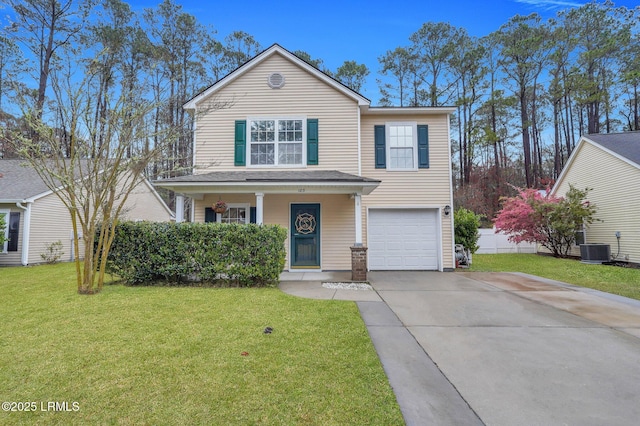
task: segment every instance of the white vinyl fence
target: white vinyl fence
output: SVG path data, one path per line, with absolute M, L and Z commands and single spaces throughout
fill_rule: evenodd
M 478 254 L 488 254 L 511 253 L 536 253 L 536 244 L 523 242 L 516 244 L 509 241 L 508 236 L 502 233 L 496 233 L 495 228 L 491 229 L 482 228 L 478 230 L 480 234 L 478 242 L 479 249 L 475 252 Z

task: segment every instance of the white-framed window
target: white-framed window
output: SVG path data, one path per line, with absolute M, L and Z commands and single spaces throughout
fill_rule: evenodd
M 574 236 L 575 234 L 575 240 L 574 242 L 575 246 L 579 246 L 586 243 L 586 227 L 583 225 L 578 227 L 575 231 Z
M 8 241 L 7 241 L 9 233 L 9 222 L 10 212 L 11 211 L 7 210 L 2 209 L 4 210 L 0 210 L 0 215 L 4 220 L 5 229 L 1 231 L 0 232 L 3 232 L 4 238 L 4 243 L 0 245 L 0 253 L 7 253 L 8 251 Z
M 227 204 L 227 209 L 224 213 L 216 215 L 216 221 L 219 223 L 238 223 L 245 224 L 250 222 L 250 204 L 232 204 Z
M 417 170 L 417 122 L 393 122 L 391 123 L 386 123 L 387 159 L 387 170 Z
M 281 118 L 248 118 L 248 133 L 247 154 L 249 166 L 273 166 L 302 167 L 306 162 L 306 119 L 299 117 L 285 117 Z

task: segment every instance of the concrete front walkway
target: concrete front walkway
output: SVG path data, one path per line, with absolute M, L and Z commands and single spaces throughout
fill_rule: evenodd
M 311 275 L 300 281 L 282 281 L 283 291 L 305 297 L 356 300 L 363 318 L 408 425 L 460 425 L 474 424 L 507 425 L 636 425 L 640 416 L 640 302 L 574 286 L 521 274 L 410 272 L 376 272 L 369 275 L 374 291 L 324 289 Z M 334 281 L 346 278 L 330 274 L 321 280 Z

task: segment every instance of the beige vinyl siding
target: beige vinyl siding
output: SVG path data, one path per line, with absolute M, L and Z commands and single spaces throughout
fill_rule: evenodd
M 14 252 L 9 252 L 5 253 L 1 252 L 2 246 L 0 246 L 0 266 L 19 265 L 21 264 L 21 256 L 23 244 L 22 242 L 23 238 L 24 214 L 25 211 L 19 208 L 14 204 L 0 204 L 0 210 L 12 212 L 20 212 L 20 228 L 18 244 L 18 250 Z M 6 218 L 6 226 L 9 227 L 9 214 L 7 214 Z
M 234 167 L 234 120 L 244 120 L 249 117 L 256 118 L 304 117 L 319 119 L 319 165 L 302 167 L 320 170 L 338 170 L 349 173 L 358 174 L 358 131 L 357 126 L 359 110 L 356 102 L 278 54 L 274 54 L 251 70 L 221 89 L 212 98 L 220 103 L 228 102 L 230 107 L 206 111 L 206 104 L 213 99 L 203 101 L 199 106 L 200 110 L 196 115 L 197 120 L 195 161 L 198 168 L 195 173 L 205 173 L 210 171 L 241 170 L 251 167 Z M 268 76 L 275 72 L 283 73 L 286 80 L 285 86 L 279 89 L 271 89 L 267 83 Z
M 59 198 L 54 194 L 49 194 L 35 200 L 31 205 L 28 261 L 29 265 L 43 263 L 42 255 L 48 245 L 57 241 L 61 242 L 64 255 L 60 260 L 65 261 L 72 260 L 72 226 L 70 213 Z M 172 218 L 169 212 L 152 192 L 147 184 L 141 182 L 132 192 L 126 203 L 122 220 L 133 220 L 168 221 Z M 0 205 L 0 209 L 9 209 L 14 212 L 20 212 L 20 225 L 18 251 L 4 254 L 0 253 L 0 265 L 20 265 L 24 244 L 25 210 L 20 209 L 14 205 Z M 82 257 L 84 248 L 82 239 L 79 248 Z
M 556 195 L 563 195 L 568 191 L 570 183 L 579 189 L 592 188 L 588 195 L 588 200 L 597 206 L 596 216 L 597 220 L 586 229 L 586 242 L 610 244 L 612 255 L 616 254 L 618 250 L 615 232 L 621 231 L 620 246 L 620 253 L 623 261 L 625 255 L 629 255 L 629 261 L 640 264 L 640 169 L 588 142 L 581 144 L 570 167 L 555 188 Z M 575 247 L 571 253 L 576 256 L 580 255 L 579 247 Z
M 361 127 L 362 137 L 362 176 L 379 180 L 381 184 L 369 195 L 363 196 L 363 240 L 366 246 L 366 208 L 384 207 L 429 208 L 443 208 L 451 203 L 450 157 L 448 139 L 448 114 L 441 115 L 389 116 L 371 115 L 362 117 Z M 429 168 L 415 171 L 393 171 L 375 168 L 374 126 L 403 121 L 428 125 L 429 143 Z M 453 253 L 452 214 L 447 217 L 442 214 L 441 221 L 443 268 L 452 268 L 454 264 Z
M 43 263 L 41 255 L 45 250 L 46 246 L 57 241 L 62 241 L 64 255 L 62 261 L 72 260 L 72 244 L 71 240 L 73 228 L 69 211 L 55 194 L 50 194 L 35 201 L 32 206 L 31 219 L 31 227 L 29 247 L 29 264 Z M 144 182 L 140 182 L 134 189 L 127 200 L 122 216 L 122 220 L 170 221 L 171 216 L 161 203 Z M 82 239 L 79 248 L 81 258 L 85 252 Z
M 123 220 L 130 220 L 134 221 L 141 220 L 157 222 L 167 222 L 173 219 L 169 211 L 152 191 L 149 185 L 144 182 L 140 182 L 132 191 L 129 196 L 121 216 Z
M 71 240 L 72 236 L 72 226 L 69 211 L 55 194 L 50 194 L 35 201 L 32 205 L 28 263 L 33 264 L 42 263 L 41 253 L 44 253 L 46 246 L 59 240 L 63 245 L 62 251 L 65 253 L 60 261 L 66 261 L 71 260 L 72 250 Z M 84 249 L 81 245 L 80 250 Z
M 294 203 L 320 203 L 321 251 L 321 269 L 326 270 L 351 270 L 351 253 L 350 248 L 355 241 L 355 202 L 346 194 L 331 195 L 317 194 L 294 195 L 288 194 L 265 194 L 263 199 L 264 223 L 281 225 L 289 234 L 290 225 L 290 206 Z M 220 198 L 227 203 L 248 203 L 255 208 L 255 194 L 210 194 L 195 203 L 195 222 L 203 222 L 205 208 L 210 206 Z M 290 241 L 288 235 L 285 245 L 288 254 L 290 248 Z M 287 255 L 285 269 L 289 269 L 289 256 Z

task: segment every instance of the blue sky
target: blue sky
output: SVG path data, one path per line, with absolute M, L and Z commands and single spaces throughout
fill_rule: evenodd
M 175 0 L 187 12 L 196 16 L 201 23 L 212 26 L 217 32 L 217 37 L 221 40 L 232 31 L 241 30 L 253 35 L 264 49 L 276 42 L 291 51 L 304 50 L 314 58 L 322 59 L 326 67 L 334 71 L 346 60 L 353 60 L 367 65 L 371 72 L 362 94 L 376 103 L 378 90 L 375 82 L 379 67 L 377 58 L 389 50 L 408 44 L 408 37 L 428 21 L 444 21 L 456 26 L 466 28 L 470 35 L 483 36 L 495 31 L 511 17 L 517 14 L 525 15 L 536 11 L 545 18 L 554 16 L 558 10 L 579 6 L 587 1 L 559 0 L 497 0 L 493 1 L 461 0 L 452 1 L 440 0 L 353 1 L 349 0 L 298 1 L 258 0 L 231 1 L 227 0 L 204 1 L 200 0 Z M 154 7 L 158 2 L 142 1 L 131 1 L 133 8 Z M 617 0 L 614 4 L 631 8 L 638 6 L 638 0 Z
M 299 0 L 173 0 L 182 6 L 184 11 L 197 17 L 199 22 L 214 29 L 219 40 L 238 29 L 251 34 L 265 49 L 276 42 L 291 51 L 300 50 L 306 51 L 315 59 L 322 59 L 326 68 L 335 71 L 346 59 L 366 64 L 371 73 L 361 93 L 372 100 L 375 105 L 379 96 L 376 81 L 379 69 L 378 57 L 397 47 L 409 45 L 408 37 L 426 22 L 448 22 L 454 26 L 466 28 L 470 35 L 480 37 L 495 31 L 511 17 L 517 14 L 526 15 L 536 11 L 545 18 L 553 16 L 560 10 L 585 4 L 586 0 L 397 0 L 393 1 L 377 0 L 323 0 L 319 1 Z M 126 0 L 136 13 L 148 8 L 155 8 L 163 0 Z M 615 6 L 638 7 L 640 0 L 614 0 Z

